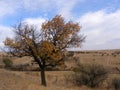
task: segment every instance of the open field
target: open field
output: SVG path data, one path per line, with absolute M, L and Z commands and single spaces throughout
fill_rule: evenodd
M 55 72 L 49 73 L 51 72 L 46 72 L 47 82 L 48 86 L 46 87 L 41 86 L 40 83 L 40 79 L 39 72 L 25 72 L 11 71 L 7 71 L 3 69 L 0 69 L 0 90 L 73 90 L 76 88 L 69 88 L 66 86 L 65 85 L 63 74 L 68 73 L 66 72 Z
M 47 83 L 48 86 L 46 87 L 41 86 L 40 81 L 40 73 L 35 71 L 12 71 L 6 70 L 3 68 L 1 68 L 0 71 L 0 90 L 94 90 L 89 88 L 85 86 L 76 87 L 78 86 L 76 86 L 71 84 L 70 82 L 66 81 L 66 77 L 68 74 L 68 76 L 72 74 L 74 72 L 70 71 L 46 71 Z M 107 90 L 107 84 L 112 78 L 116 77 L 120 77 L 120 50 L 105 50 L 103 51 L 88 51 L 76 52 L 72 52 L 72 53 L 66 62 L 66 68 L 73 68 L 77 62 L 81 63 L 82 64 L 99 64 L 104 66 L 109 72 L 108 78 L 107 79 L 104 84 L 105 85 L 98 88 L 93 89 L 96 90 Z M 17 65 L 17 64 L 23 64 L 30 63 L 30 58 L 25 58 L 27 57 L 22 58 L 10 57 L 13 61 L 13 63 Z M 3 64 L 2 59 L 2 58 L 6 56 L 1 56 L 0 58 L 0 62 L 1 66 Z

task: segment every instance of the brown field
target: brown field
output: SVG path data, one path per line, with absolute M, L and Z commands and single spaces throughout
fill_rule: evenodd
M 0 90 L 94 90 L 85 86 L 81 86 L 79 87 L 74 85 L 67 81 L 66 82 L 66 77 L 72 74 L 74 72 L 70 71 L 46 71 L 47 85 L 49 86 L 45 87 L 41 86 L 40 81 L 40 73 L 36 71 L 14 71 L 6 70 L 3 68 L 1 68 L 0 71 Z M 107 90 L 107 82 L 109 82 L 112 78 L 116 77 L 120 77 L 120 50 L 101 50 L 99 51 L 88 51 L 74 52 L 70 52 L 72 53 L 72 57 L 69 57 L 67 61 L 66 59 L 66 68 L 69 69 L 74 68 L 76 62 L 78 62 L 82 64 L 99 64 L 104 66 L 109 72 L 108 78 L 107 79 L 104 84 L 104 85 L 94 89 L 95 90 Z M 30 64 L 31 58 L 26 57 L 22 58 L 10 57 L 15 65 L 20 64 Z M 0 66 L 2 66 L 3 65 L 2 58 L 6 56 L 2 54 L 1 54 L 0 61 Z M 78 61 L 74 60 L 74 56 L 75 57 L 79 60 Z

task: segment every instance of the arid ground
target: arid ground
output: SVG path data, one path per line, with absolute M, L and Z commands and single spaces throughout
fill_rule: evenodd
M 1 67 L 3 68 L 0 68 L 0 90 L 94 90 L 85 86 L 76 86 L 72 84 L 68 81 L 66 80 L 67 76 L 71 75 L 74 72 L 70 71 L 46 71 L 47 85 L 47 87 L 45 87 L 41 86 L 40 79 L 40 72 L 38 71 L 15 71 L 7 70 L 4 68 L 2 66 L 3 65 L 2 58 L 6 56 L 2 54 L 0 58 L 0 63 Z M 103 83 L 105 84 L 99 87 L 94 89 L 95 90 L 107 90 L 107 82 L 108 84 L 110 80 L 115 77 L 120 77 L 120 50 L 102 50 L 98 51 L 89 51 L 75 52 L 71 52 L 73 53 L 66 62 L 67 69 L 69 70 L 75 66 L 77 61 L 78 64 L 78 62 L 82 64 L 99 64 L 104 66 L 109 72 L 109 74 L 107 80 Z M 13 61 L 13 63 L 17 65 L 18 64 L 22 63 L 23 64 L 30 63 L 30 58 L 16 58 L 10 57 Z M 76 59 L 76 60 L 73 59 L 77 58 Z

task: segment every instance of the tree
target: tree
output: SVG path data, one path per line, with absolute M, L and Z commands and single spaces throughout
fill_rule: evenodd
M 4 43 L 7 49 L 7 53 L 9 53 L 15 56 L 21 56 L 19 57 L 25 56 L 29 56 L 33 57 L 34 61 L 38 64 L 41 71 L 41 81 L 42 85 L 46 86 L 45 74 L 45 70 L 47 66 L 52 67 L 59 65 L 65 66 L 64 65 L 64 58 L 65 54 L 64 53 L 67 47 L 68 48 L 73 47 L 77 47 L 81 45 L 85 38 L 83 35 L 78 35 L 79 30 L 80 32 L 80 27 L 78 23 L 73 23 L 72 21 L 66 22 L 65 22 L 63 17 L 60 16 L 62 15 L 57 15 L 51 20 L 47 21 L 43 23 L 40 30 L 38 30 L 34 27 L 36 26 L 31 26 L 25 23 L 20 23 L 14 27 L 15 36 L 13 39 L 9 38 L 6 38 L 5 42 L 4 40 Z

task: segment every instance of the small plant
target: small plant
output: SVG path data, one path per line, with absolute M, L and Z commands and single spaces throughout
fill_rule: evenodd
M 110 86 L 116 90 L 120 90 L 120 78 L 113 78 Z
M 3 63 L 5 64 L 5 68 L 11 68 L 13 64 L 12 60 L 11 60 L 8 58 L 3 58 Z
M 69 83 L 73 83 L 71 84 L 75 83 L 74 80 L 75 82 L 74 77 L 75 79 L 74 74 L 70 74 L 68 75 L 64 75 L 65 80 L 67 84 Z
M 95 64 L 91 64 L 93 65 L 79 65 L 78 68 L 74 69 L 75 73 L 75 81 L 77 85 L 84 85 L 88 86 L 92 88 L 99 86 L 107 77 L 107 72 L 105 68 L 103 66 Z
M 114 54 L 113 56 L 116 57 L 118 55 Z
M 72 52 L 68 52 L 67 55 L 68 57 L 72 57 L 74 54 L 74 52 L 70 51 Z
M 104 53 L 102 53 L 101 56 L 104 56 Z

